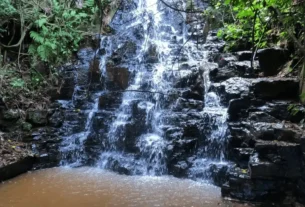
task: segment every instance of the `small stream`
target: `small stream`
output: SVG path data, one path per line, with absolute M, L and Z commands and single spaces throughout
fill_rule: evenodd
M 213 186 L 189 180 L 178 179 L 173 177 L 127 176 L 117 174 L 95 168 L 78 168 L 74 169 L 66 167 L 61 168 L 56 168 L 38 171 L 26 174 L 0 185 L 0 207 L 73 207 L 113 207 L 117 206 L 121 207 L 125 206 L 144 207 L 160 206 L 161 207 L 173 206 L 182 207 L 223 207 L 243 206 L 240 204 L 235 204 L 223 201 L 221 198 L 219 189 Z

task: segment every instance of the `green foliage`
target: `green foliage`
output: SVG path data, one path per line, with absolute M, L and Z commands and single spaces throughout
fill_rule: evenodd
M 8 108 L 28 109 L 29 108 L 45 108 L 50 102 L 50 94 L 55 94 L 63 84 L 56 70 L 57 66 L 69 60 L 74 51 L 78 50 L 80 41 L 86 36 L 96 33 L 96 29 L 99 25 L 98 13 L 106 13 L 107 4 L 112 1 L 106 0 L 84 0 L 80 1 L 70 0 L 0 0 L 0 92 L 0 96 Z
M 0 19 L 1 17 L 3 18 L 7 16 L 9 16 L 16 15 L 17 13 L 17 11 L 13 6 L 10 1 L 11 0 L 1 0 L 0 3 Z
M 53 0 L 52 14 L 48 15 L 40 13 L 35 21 L 35 24 L 39 31 L 31 31 L 30 35 L 34 42 L 29 49 L 29 53 L 35 57 L 35 59 L 44 61 L 56 64 L 60 63 L 66 60 L 70 57 L 72 53 L 78 49 L 79 43 L 82 39 L 85 34 L 85 32 L 81 29 L 92 22 L 97 9 L 94 5 L 94 0 L 86 1 L 82 8 L 72 7 L 74 8 L 67 8 L 64 4 L 60 4 L 57 0 Z
M 19 78 L 14 78 L 11 82 L 10 84 L 14 87 L 17 87 L 15 88 L 20 87 L 20 88 L 24 87 L 25 82 L 24 81 L 23 79 Z
M 245 41 L 252 44 L 252 47 L 259 48 L 263 48 L 272 45 L 279 45 L 286 41 L 296 41 L 292 38 L 292 34 L 299 38 L 304 35 L 304 30 L 299 28 L 304 28 L 305 20 L 304 14 L 305 10 L 304 5 L 294 5 L 292 0 L 212 0 L 213 10 L 217 10 L 216 16 L 221 20 L 223 29 L 219 31 L 218 36 L 228 41 L 231 46 L 238 44 L 243 41 Z

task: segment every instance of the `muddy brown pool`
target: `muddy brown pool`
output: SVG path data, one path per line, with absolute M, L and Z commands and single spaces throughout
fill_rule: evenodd
M 123 207 L 127 206 L 144 207 L 156 206 L 161 207 L 165 206 L 190 207 L 207 207 L 232 206 L 232 204 L 222 201 L 219 188 L 210 185 L 189 180 L 178 179 L 171 177 L 128 176 L 120 175 L 114 173 L 93 168 L 79 168 L 75 169 L 67 168 L 55 168 L 28 173 L 1 184 L 0 185 L 0 206 L 3 207 L 97 207 Z

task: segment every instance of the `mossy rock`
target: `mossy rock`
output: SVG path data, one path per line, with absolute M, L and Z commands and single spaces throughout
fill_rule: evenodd
M 48 111 L 46 110 L 32 110 L 27 112 L 27 121 L 32 124 L 35 125 L 43 125 L 47 124 L 47 119 Z
M 11 110 L 4 111 L 3 115 L 3 119 L 6 120 L 16 120 L 20 118 L 20 110 L 13 109 L 9 109 Z

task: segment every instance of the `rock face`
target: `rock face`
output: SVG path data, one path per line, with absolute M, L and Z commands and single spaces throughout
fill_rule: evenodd
M 116 65 L 112 65 L 112 63 L 108 63 L 106 68 L 108 79 L 109 83 L 110 81 L 111 86 L 108 87 L 115 89 L 116 88 L 123 90 L 127 88 L 128 87 L 129 77 L 129 72 L 127 68 L 115 66 Z
M 32 170 L 33 167 L 35 162 L 35 158 L 30 156 L 25 158 L 24 158 L 17 161 L 8 165 L 0 167 L 0 182 L 13 178 L 28 171 Z
M 0 139 L 0 182 L 17 176 L 28 171 L 32 169 L 36 160 L 32 152 L 26 149 L 27 147 L 24 143 L 16 142 L 6 138 L 7 137 L 3 138 L 3 134 L 1 134 Z
M 288 51 L 280 48 L 266 48 L 268 49 L 264 49 L 258 50 L 257 54 L 261 70 L 262 70 L 265 76 L 273 76 L 278 74 L 279 70 L 279 68 L 285 64 L 289 59 L 289 55 Z
M 217 92 L 221 99 L 222 104 L 228 106 L 228 126 L 229 132 L 228 155 L 228 159 L 232 161 L 232 165 L 227 169 L 225 180 L 222 184 L 222 196 L 244 200 L 255 201 L 259 201 L 288 202 L 293 197 L 304 196 L 304 190 L 301 190 L 304 185 L 304 173 L 305 173 L 303 140 L 304 134 L 303 129 L 299 124 L 301 117 L 304 117 L 304 112 L 303 106 L 298 103 L 298 98 L 299 82 L 297 78 L 275 77 L 258 77 L 259 72 L 263 72 L 264 76 L 277 76 L 280 66 L 284 65 L 288 60 L 287 51 L 275 48 L 271 48 L 258 51 L 259 68 L 252 69 L 243 63 L 251 60 L 252 56 L 250 51 L 240 51 L 233 54 L 221 54 L 221 49 L 212 57 L 219 57 L 210 60 L 218 63 L 218 67 L 210 71 L 210 78 L 214 82 L 211 90 Z M 295 108 L 294 113 L 288 110 L 292 104 Z

